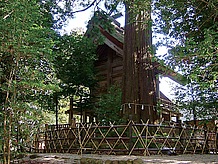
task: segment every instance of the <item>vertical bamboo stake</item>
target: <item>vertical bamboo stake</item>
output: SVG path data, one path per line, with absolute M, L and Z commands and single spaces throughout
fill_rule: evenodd
M 4 118 L 4 135 L 3 150 L 3 154 L 4 164 L 7 164 L 7 153 L 6 155 L 7 149 L 7 136 L 6 138 L 7 130 L 7 123 L 6 110 L 5 112 L 4 115 L 5 113 Z
M 9 120 L 9 124 L 8 135 L 8 164 L 10 164 L 10 154 L 11 156 L 10 145 L 11 136 L 12 124 L 12 114 L 10 110 Z

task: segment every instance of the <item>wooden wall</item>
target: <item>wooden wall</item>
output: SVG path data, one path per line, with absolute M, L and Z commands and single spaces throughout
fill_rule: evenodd
M 122 74 L 123 68 L 122 57 L 109 47 L 105 44 L 98 47 L 98 59 L 95 63 L 95 67 L 97 71 L 97 75 L 98 81 L 99 86 L 98 93 L 102 93 L 106 92 L 109 87 L 114 84 L 121 84 L 122 80 Z

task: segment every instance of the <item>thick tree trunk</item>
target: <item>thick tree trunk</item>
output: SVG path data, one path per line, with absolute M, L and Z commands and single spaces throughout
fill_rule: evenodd
M 128 118 L 131 116 L 134 121 L 140 122 L 140 120 L 147 121 L 148 119 L 153 123 L 157 118 L 156 114 L 156 110 L 154 110 L 154 106 L 156 106 L 156 82 L 151 60 L 152 56 L 151 51 L 151 28 L 148 24 L 150 18 L 150 14 L 146 13 L 151 11 L 141 11 L 136 14 L 131 12 L 129 5 L 126 4 L 126 20 L 124 40 L 124 57 L 123 61 L 124 63 L 123 86 L 123 90 L 122 101 L 125 113 L 124 115 Z

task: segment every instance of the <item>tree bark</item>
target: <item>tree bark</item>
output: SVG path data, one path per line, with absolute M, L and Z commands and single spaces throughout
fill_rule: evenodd
M 124 64 L 123 83 L 123 88 L 122 102 L 124 106 L 125 111 L 129 111 L 125 113 L 125 117 L 129 118 L 130 114 L 134 121 L 140 122 L 141 118 L 144 121 L 150 120 L 150 122 L 154 122 L 157 118 L 156 109 L 154 111 L 154 106 L 156 106 L 156 82 L 154 72 L 152 65 L 151 40 L 151 26 L 149 26 L 150 16 L 150 8 L 144 11 L 134 12 L 134 8 L 137 8 L 137 5 L 132 5 L 126 3 L 126 9 L 124 43 L 124 56 L 123 60 Z M 130 1 L 133 4 L 134 0 Z

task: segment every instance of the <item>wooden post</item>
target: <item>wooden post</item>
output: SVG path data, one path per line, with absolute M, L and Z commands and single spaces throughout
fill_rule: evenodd
M 80 96 L 80 123 L 83 123 L 84 118 L 83 120 L 83 114 L 82 101 L 82 96 Z
M 176 122 L 177 124 L 180 120 L 178 115 L 176 115 Z
M 48 147 L 47 134 L 48 128 L 48 124 L 45 124 L 45 146 L 44 153 L 48 153 L 48 152 L 47 149 L 48 151 Z
M 76 128 L 76 119 L 74 118 L 72 118 L 71 122 L 71 126 L 72 128 Z
M 73 97 L 70 97 L 70 103 L 69 116 L 69 120 L 68 122 L 71 126 L 73 119 L 73 100 L 74 102 Z
M 179 141 L 183 146 L 183 141 L 182 137 L 183 129 L 181 120 L 178 121 L 179 137 Z M 181 153 L 182 155 L 183 152 L 181 144 L 178 149 L 179 149 L 179 153 Z
M 217 155 L 218 153 L 218 119 L 216 119 L 214 120 L 215 130 L 214 128 L 215 137 L 215 149 L 214 151 Z M 218 114 L 217 117 L 218 118 Z
M 112 60 L 113 55 L 112 57 L 113 53 L 115 51 L 111 50 L 110 50 L 109 54 L 110 52 L 112 55 L 108 55 L 107 66 L 107 88 L 109 88 L 111 86 L 112 82 L 112 62 L 113 58 Z
M 133 127 L 132 120 L 132 115 L 129 115 L 130 122 L 129 127 L 129 148 L 128 146 L 129 149 L 129 155 L 132 155 L 130 153 L 131 153 L 133 145 L 133 143 L 132 138 L 133 140 L 132 135 L 132 125 Z
M 215 152 L 218 152 L 218 125 L 216 125 L 215 129 L 216 139 L 215 137 L 216 148 Z
M 204 124 L 204 132 L 205 146 L 205 151 L 204 151 L 207 155 L 209 153 L 209 149 L 207 148 L 209 148 L 208 143 L 208 130 L 206 124 Z
M 39 153 L 39 142 L 38 137 L 39 139 L 38 132 L 35 136 L 35 145 L 34 143 L 35 147 L 35 153 Z M 38 129 L 38 131 L 39 131 L 39 130 Z

